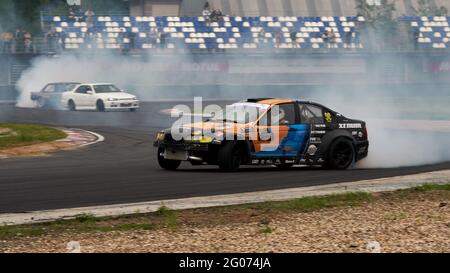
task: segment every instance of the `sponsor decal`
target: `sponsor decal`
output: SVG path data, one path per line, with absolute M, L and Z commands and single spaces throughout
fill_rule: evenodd
M 324 124 L 315 124 L 314 127 L 319 128 L 324 128 L 327 126 Z
M 330 112 L 325 112 L 324 114 L 325 120 L 327 123 L 331 123 L 332 121 L 332 116 Z
M 311 134 L 324 134 L 327 132 L 325 131 L 311 131 Z
M 363 136 L 363 132 L 360 131 L 358 134 L 358 137 L 362 138 Z
M 362 124 L 360 123 L 345 123 L 343 124 L 339 124 L 339 129 L 360 129 L 362 128 Z
M 316 137 L 311 137 L 310 139 L 310 143 L 314 143 L 317 144 L 321 143 L 321 139 Z

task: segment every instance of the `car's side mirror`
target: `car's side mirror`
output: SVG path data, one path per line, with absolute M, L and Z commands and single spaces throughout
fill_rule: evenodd
M 85 92 L 87 93 L 85 94 L 90 94 L 90 95 L 94 94 L 93 91 L 89 90 Z

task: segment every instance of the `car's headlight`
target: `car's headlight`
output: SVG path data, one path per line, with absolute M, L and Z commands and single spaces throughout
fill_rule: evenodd
M 137 97 L 134 97 L 130 100 L 137 100 Z
M 214 140 L 213 139 L 212 137 L 204 136 L 193 136 L 191 140 L 194 142 L 206 143 L 210 143 Z
M 118 99 L 116 98 L 109 98 L 106 100 L 111 101 L 118 101 Z
M 156 141 L 163 141 L 165 136 L 165 133 L 163 132 L 158 132 L 156 136 Z

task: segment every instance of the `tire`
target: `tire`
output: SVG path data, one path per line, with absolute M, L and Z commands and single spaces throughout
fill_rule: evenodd
M 137 109 L 135 108 L 130 108 L 130 110 L 129 108 L 130 112 L 136 112 Z
M 68 103 L 68 107 L 70 111 L 76 111 L 76 106 L 73 100 L 69 100 Z
M 160 167 L 166 170 L 175 170 L 180 166 L 181 162 L 182 161 L 176 160 L 170 160 L 166 159 L 160 154 L 164 152 L 164 149 L 162 148 L 158 148 L 158 152 L 157 157 Z
M 104 102 L 102 100 L 98 100 L 96 104 L 96 108 L 98 112 L 104 112 L 105 110 Z
M 329 150 L 327 160 L 327 167 L 337 170 L 344 170 L 350 167 L 354 163 L 355 159 L 355 150 L 352 142 L 345 138 L 338 138 L 331 144 Z
M 40 108 L 45 108 L 46 106 L 46 102 L 44 98 L 38 98 L 37 103 L 37 107 Z
M 242 150 L 240 145 L 239 144 L 238 146 L 236 142 L 228 142 L 219 150 L 218 155 L 218 163 L 219 167 L 221 170 L 230 172 L 238 170 L 242 161 Z

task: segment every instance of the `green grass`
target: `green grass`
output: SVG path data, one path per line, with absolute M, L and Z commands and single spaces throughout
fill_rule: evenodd
M 28 145 L 52 141 L 64 138 L 67 136 L 63 131 L 48 127 L 39 125 L 27 124 L 0 123 L 0 128 L 8 128 L 12 130 L 12 133 L 8 134 L 0 135 L 0 149 L 9 148 L 20 146 Z
M 97 232 L 166 229 L 175 230 L 183 223 L 189 222 L 189 217 L 200 217 L 200 224 L 210 225 L 216 215 L 229 215 L 225 218 L 225 223 L 231 223 L 236 220 L 235 215 L 251 214 L 270 215 L 274 215 L 278 213 L 309 212 L 327 208 L 350 206 L 359 206 L 365 203 L 374 201 L 382 197 L 370 193 L 361 192 L 347 193 L 313 197 L 307 197 L 291 200 L 231 206 L 175 211 L 165 206 L 161 206 L 155 213 L 138 214 L 112 217 L 103 217 L 99 218 L 89 214 L 82 214 L 70 220 L 58 220 L 53 222 L 12 226 L 0 226 L 0 241 L 17 237 L 32 236 L 70 232 L 76 233 Z M 445 184 L 427 184 L 422 186 L 386 193 L 390 196 L 400 197 L 406 197 L 411 194 L 424 192 L 437 191 L 450 191 L 450 183 Z M 270 225 L 270 218 L 264 218 L 260 222 L 259 234 L 271 234 L 274 230 Z M 386 213 L 385 218 L 394 220 L 405 218 L 404 214 Z M 382 196 L 386 195 L 381 192 Z
M 177 216 L 175 211 L 170 209 L 165 206 L 161 206 L 156 212 L 157 215 L 159 215 L 163 217 L 165 226 L 172 229 L 176 229 L 178 227 L 178 223 Z
M 361 204 L 364 202 L 369 201 L 373 198 L 372 194 L 364 192 L 353 192 L 351 193 L 336 194 L 323 196 L 307 197 L 285 201 L 277 202 L 268 202 L 253 204 L 245 205 L 241 205 L 245 208 L 260 209 L 264 210 L 281 211 L 307 212 L 327 208 L 333 207 L 352 206 L 356 206 Z

